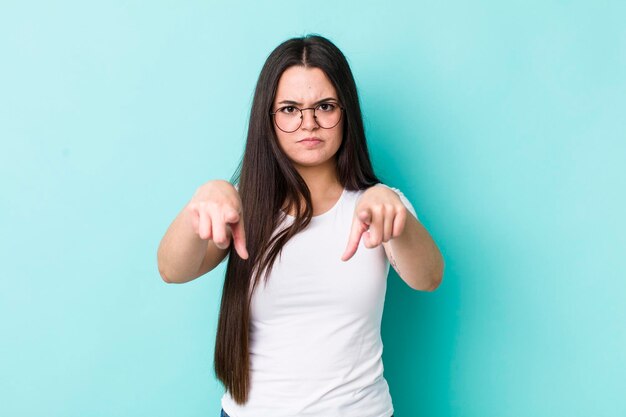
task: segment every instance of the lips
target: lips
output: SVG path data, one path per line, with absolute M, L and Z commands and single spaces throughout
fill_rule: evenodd
M 299 141 L 300 142 L 310 142 L 321 141 L 321 139 L 316 137 L 308 137 L 310 138 L 305 138 Z

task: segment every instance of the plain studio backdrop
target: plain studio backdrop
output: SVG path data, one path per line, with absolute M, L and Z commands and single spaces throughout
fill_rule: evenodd
M 358 85 L 371 157 L 381 180 L 404 191 L 442 251 L 447 264 L 442 285 L 433 293 L 412 291 L 391 269 L 382 326 L 385 371 L 398 417 L 614 417 L 626 415 L 626 195 L 626 3 L 619 1 L 519 1 L 251 2 L 167 1 L 61 2 L 3 1 L 0 8 L 0 415 L 10 417 L 218 416 L 223 389 L 213 374 L 213 349 L 225 263 L 196 281 L 182 285 L 166 285 L 157 273 L 156 250 L 164 231 L 199 186 L 210 179 L 230 179 L 243 150 L 253 90 L 262 65 L 271 50 L 288 38 L 316 32 L 329 38 L 347 55 Z

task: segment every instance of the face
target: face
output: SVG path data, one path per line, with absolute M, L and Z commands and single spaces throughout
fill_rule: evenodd
M 279 81 L 276 95 L 271 112 L 281 111 L 288 114 L 295 114 L 298 122 L 300 118 L 296 107 L 302 109 L 316 107 L 315 113 L 320 123 L 328 117 L 328 113 L 322 114 L 335 106 L 340 114 L 338 97 L 335 88 L 322 70 L 318 68 L 307 68 L 300 66 L 293 66 L 284 71 Z M 314 118 L 313 110 L 303 110 L 302 115 L 302 123 L 298 129 L 290 133 L 284 132 L 274 122 L 274 128 L 281 149 L 293 163 L 295 167 L 334 166 L 334 157 L 341 144 L 343 132 L 343 113 L 337 125 L 331 128 L 322 128 Z

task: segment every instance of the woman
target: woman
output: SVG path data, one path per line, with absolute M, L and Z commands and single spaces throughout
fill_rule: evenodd
M 380 326 L 390 262 L 409 287 L 430 292 L 440 284 L 443 273 L 443 258 L 425 228 L 420 224 L 410 203 L 399 190 L 381 184 L 373 171 L 367 148 L 356 86 L 346 58 L 334 44 L 319 35 L 286 40 L 270 54 L 259 76 L 252 106 L 245 151 L 236 181 L 213 180 L 201 186 L 168 229 L 158 250 L 159 273 L 166 282 L 184 283 L 211 271 L 229 254 L 221 302 L 215 352 L 215 372 L 226 388 L 222 401 L 222 416 L 333 416 L 388 417 L 393 415 L 392 402 L 383 372 Z

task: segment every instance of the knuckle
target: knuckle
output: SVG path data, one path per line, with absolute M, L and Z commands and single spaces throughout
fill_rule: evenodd
M 228 244 L 228 240 L 224 237 L 214 238 L 214 242 L 217 246 L 221 248 L 225 248 Z
M 219 203 L 212 200 L 207 200 L 209 201 L 205 201 L 203 205 L 208 210 L 216 210 L 220 208 L 220 204 Z
M 229 220 L 230 221 L 236 221 L 239 219 L 239 215 L 234 209 L 230 208 L 231 209 L 226 210 L 224 214 L 225 219 Z

